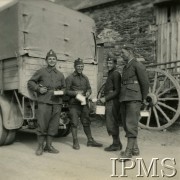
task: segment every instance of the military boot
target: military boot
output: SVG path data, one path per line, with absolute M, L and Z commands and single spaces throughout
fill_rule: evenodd
M 96 147 L 102 147 L 103 145 L 102 144 L 95 141 L 92 137 L 92 135 L 91 131 L 90 126 L 84 126 L 83 128 L 86 135 L 88 139 L 87 146 Z
M 91 137 L 92 138 L 88 138 L 87 146 L 96 147 L 102 147 L 103 145 L 102 144 L 97 142 Z
M 137 142 L 137 138 L 135 138 L 135 141 L 134 146 L 132 151 L 132 155 L 135 156 L 139 156 L 140 154 L 139 148 Z
M 80 149 L 80 145 L 79 144 L 78 139 L 73 139 L 73 149 L 78 150 Z
M 134 146 L 135 140 L 135 138 L 128 138 L 127 146 L 125 151 L 122 151 L 120 155 L 121 155 L 120 159 L 119 160 L 120 162 L 124 161 L 128 161 L 131 157 L 132 159 L 132 150 Z M 121 159 L 121 158 L 125 158 L 126 159 Z
M 121 150 L 120 145 L 118 144 L 111 144 L 111 145 L 103 149 L 106 151 L 116 151 Z
M 113 140 L 113 143 L 109 146 L 104 149 L 106 151 L 117 151 L 122 149 L 122 142 L 121 144 L 119 136 L 112 135 L 114 136 L 112 136 Z
M 50 153 L 56 154 L 60 152 L 52 146 L 52 142 L 53 138 L 52 136 L 47 136 L 46 143 L 46 147 L 45 145 L 44 151 L 46 151 Z
M 38 142 L 38 147 L 36 151 L 36 155 L 39 156 L 43 154 L 43 149 L 45 138 L 44 136 L 39 136 L 38 134 L 37 138 Z
M 73 149 L 79 150 L 80 148 L 80 147 L 77 136 L 77 128 L 73 127 L 72 126 L 72 130 L 73 144 Z

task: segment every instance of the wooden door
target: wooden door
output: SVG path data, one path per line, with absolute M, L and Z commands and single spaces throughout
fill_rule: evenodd
M 180 72 L 180 67 L 176 67 L 180 65 L 180 63 L 174 62 L 180 60 L 180 4 L 172 4 L 168 3 L 170 4 L 156 6 L 156 14 L 157 32 L 157 63 L 168 63 L 165 65 L 161 65 L 161 68 L 170 68 L 172 72 L 173 71 Z

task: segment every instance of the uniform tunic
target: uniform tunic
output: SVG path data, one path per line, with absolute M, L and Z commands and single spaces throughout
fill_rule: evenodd
M 149 86 L 149 82 L 148 78 L 147 73 L 143 64 L 139 62 L 135 59 L 133 59 L 123 68 L 122 79 L 120 95 L 119 99 L 121 103 L 120 110 L 124 128 L 126 133 L 126 137 L 137 137 L 138 131 L 138 122 L 140 114 L 140 110 L 142 101 L 145 99 L 148 93 Z
M 76 71 L 66 78 L 66 93 L 70 98 L 70 111 L 71 121 L 72 127 L 77 127 L 78 125 L 78 121 L 79 117 L 81 121 L 83 125 L 84 126 L 89 126 L 90 124 L 89 113 L 89 109 L 87 105 L 81 105 L 81 103 L 76 99 L 75 98 L 78 92 L 82 93 L 85 97 L 86 92 L 92 92 L 91 87 L 89 82 L 88 77 L 83 74 L 78 74 Z
M 109 135 L 114 135 L 119 136 L 119 110 L 120 104 L 118 100 L 119 96 L 121 81 L 121 76 L 119 72 L 115 68 L 110 71 L 109 71 L 107 79 L 105 84 L 105 88 L 104 90 L 106 102 L 105 104 L 106 108 L 105 117 L 106 115 L 106 125 L 107 131 Z
M 36 92 L 37 94 L 38 107 L 37 114 L 38 125 L 37 134 L 40 135 L 48 135 L 53 136 L 57 133 L 59 125 L 59 121 L 61 110 L 62 100 L 62 96 L 56 96 L 53 94 L 55 89 L 56 90 L 64 90 L 65 86 L 65 80 L 64 75 L 55 68 L 46 67 L 39 70 L 34 74 L 28 82 L 28 88 L 32 91 Z M 48 91 L 44 94 L 40 94 L 39 90 L 40 88 L 41 87 L 46 87 Z
M 32 76 L 28 83 L 28 88 L 33 91 L 36 91 L 37 93 L 37 101 L 40 102 L 50 104 L 62 104 L 62 97 L 60 96 L 54 96 L 54 90 L 63 90 L 65 87 L 65 80 L 64 75 L 55 68 L 46 67 L 39 70 Z M 40 86 L 47 87 L 48 91 L 48 92 L 44 94 L 40 94 L 39 91 Z

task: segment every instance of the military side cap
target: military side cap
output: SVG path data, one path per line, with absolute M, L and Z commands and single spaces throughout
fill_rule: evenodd
M 117 58 L 115 57 L 107 57 L 107 61 L 117 61 Z
M 108 61 L 112 61 L 116 63 L 117 62 L 117 58 L 113 55 L 109 53 L 106 60 Z
M 124 49 L 130 50 L 134 50 L 134 45 L 132 44 L 123 44 L 121 48 Z
M 51 49 L 47 54 L 46 56 L 46 60 L 48 57 L 53 57 L 57 58 L 57 56 L 55 52 Z
M 82 59 L 79 58 L 75 60 L 74 63 L 75 67 L 77 65 L 84 64 Z

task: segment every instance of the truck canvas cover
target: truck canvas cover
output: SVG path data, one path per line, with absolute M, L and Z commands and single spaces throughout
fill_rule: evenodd
M 95 28 L 94 21 L 90 18 L 82 14 L 77 12 L 58 5 L 53 3 L 39 0 L 30 0 L 22 1 L 8 0 L 7 3 L 0 5 L 0 37 L 1 41 L 0 46 L 0 60 L 5 59 L 13 58 L 19 56 L 27 55 L 31 57 L 45 58 L 47 51 L 53 49 L 57 54 L 58 60 L 72 61 L 79 57 L 83 59 L 87 63 L 91 63 L 94 61 L 95 53 L 95 49 L 94 34 Z

